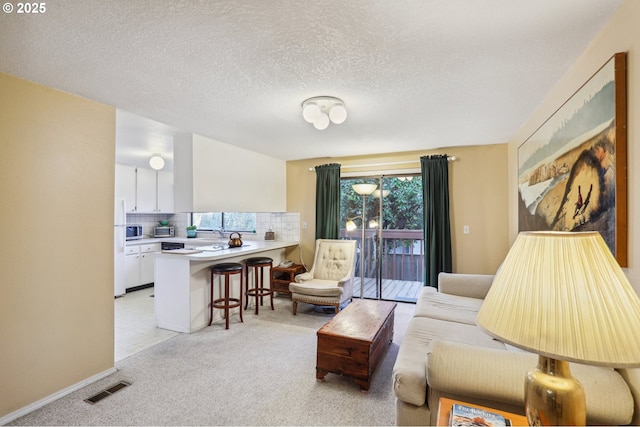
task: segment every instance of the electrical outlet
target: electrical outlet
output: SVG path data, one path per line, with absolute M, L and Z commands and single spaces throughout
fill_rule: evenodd
M 307 229 L 307 222 L 305 221 L 303 221 L 302 226 L 303 229 Z
M 468 225 L 464 225 L 466 226 L 463 226 L 463 233 L 466 234 L 470 234 L 470 227 Z

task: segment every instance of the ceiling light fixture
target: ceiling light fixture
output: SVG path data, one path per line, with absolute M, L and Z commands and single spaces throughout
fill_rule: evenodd
M 312 123 L 316 129 L 323 130 L 327 128 L 331 122 L 335 124 L 341 124 L 347 119 L 347 111 L 344 102 L 340 99 L 328 96 L 318 96 L 306 100 L 302 103 L 303 117 L 308 123 Z
M 155 154 L 150 158 L 149 163 L 152 169 L 156 170 L 160 170 L 164 167 L 165 163 L 164 159 L 159 155 Z

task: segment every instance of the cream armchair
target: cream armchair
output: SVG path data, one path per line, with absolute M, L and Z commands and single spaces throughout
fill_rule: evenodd
M 294 282 L 289 284 L 289 289 L 291 293 L 293 314 L 296 315 L 298 302 L 324 306 L 334 306 L 337 314 L 342 304 L 353 297 L 353 284 L 355 268 L 356 250 L 356 240 L 349 240 L 316 239 L 314 263 L 310 271 L 297 275 Z

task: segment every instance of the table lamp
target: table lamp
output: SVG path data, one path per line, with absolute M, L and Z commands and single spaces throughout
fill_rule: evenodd
M 524 232 L 519 234 L 498 272 L 477 316 L 477 324 L 490 335 L 504 342 L 539 355 L 538 366 L 527 374 L 525 381 L 525 411 L 530 425 L 586 425 L 586 402 L 582 385 L 571 376 L 569 362 L 620 368 L 640 366 L 640 300 L 606 244 L 598 232 Z

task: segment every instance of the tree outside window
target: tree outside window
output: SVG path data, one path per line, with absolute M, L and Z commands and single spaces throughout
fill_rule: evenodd
M 367 222 L 376 218 L 378 226 L 384 229 L 405 229 L 418 230 L 423 228 L 423 220 L 422 213 L 423 209 L 422 190 L 422 184 L 419 176 L 401 176 L 397 177 L 391 176 L 383 179 L 384 189 L 390 191 L 384 199 L 383 219 L 379 221 L 379 200 L 372 196 L 366 196 L 366 216 Z M 365 183 L 380 184 L 380 178 L 342 178 L 341 183 L 341 224 L 342 228 L 349 218 L 362 217 L 362 197 L 356 193 L 351 186 L 357 183 Z
M 255 232 L 256 228 L 256 213 L 228 212 L 219 212 L 197 213 L 193 212 L 191 220 L 193 225 L 196 225 L 199 231 L 225 230 L 230 231 Z

